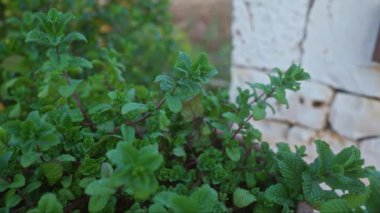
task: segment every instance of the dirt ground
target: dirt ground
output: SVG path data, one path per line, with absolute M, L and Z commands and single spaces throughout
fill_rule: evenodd
M 184 31 L 188 36 L 191 42 L 194 47 L 195 51 L 204 51 L 208 53 L 220 73 L 219 77 L 224 80 L 228 80 L 229 78 L 231 44 L 231 35 L 230 31 L 231 27 L 231 10 L 232 0 L 172 0 L 171 12 L 173 13 L 174 23 L 177 27 Z

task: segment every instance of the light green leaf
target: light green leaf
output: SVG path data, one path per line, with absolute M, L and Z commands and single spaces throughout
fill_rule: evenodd
M 182 103 L 179 97 L 175 96 L 173 96 L 169 93 L 166 93 L 165 98 L 166 98 L 166 102 L 168 107 L 172 112 L 177 113 L 181 111 L 182 107 Z
M 235 206 L 239 208 L 243 208 L 249 205 L 255 201 L 257 200 L 255 196 L 249 191 L 244 189 L 238 188 L 234 191 L 233 196 L 233 202 Z
M 253 108 L 253 119 L 257 121 L 260 120 L 264 119 L 266 117 L 266 113 L 265 108 L 262 107 L 258 105 L 255 105 Z
M 58 90 L 59 94 L 62 96 L 67 98 L 73 95 L 75 91 L 81 82 L 81 80 L 72 80 L 70 84 L 71 85 L 64 85 L 59 87 Z
M 128 103 L 124 105 L 123 106 L 121 110 L 121 113 L 124 115 L 134 112 L 132 113 L 142 113 L 147 111 L 148 109 L 148 107 L 144 104 L 139 103 L 135 103 L 131 102 L 133 103 Z
M 63 208 L 61 203 L 58 200 L 54 194 L 50 193 L 43 195 L 40 199 L 38 203 L 38 207 L 37 207 L 40 212 L 49 213 L 61 213 L 63 212 Z
M 113 195 L 116 191 L 116 190 L 112 182 L 109 178 L 102 178 L 104 179 L 97 180 L 90 183 L 86 188 L 85 192 L 87 195 L 96 196 L 106 196 Z
M 110 196 L 104 196 L 98 195 L 100 196 L 91 196 L 90 199 L 88 206 L 90 212 L 98 212 L 105 208 L 109 200 Z
M 113 168 L 109 163 L 103 162 L 101 166 L 101 178 L 106 178 L 111 177 L 111 176 L 113 173 Z
M 186 157 L 186 153 L 183 146 L 178 146 L 173 149 L 173 154 L 178 157 Z
M 236 162 L 240 160 L 241 155 L 240 148 L 238 147 L 227 147 L 226 150 L 227 155 L 231 160 Z
M 75 157 L 71 156 L 73 155 L 65 154 L 63 154 L 61 155 L 56 158 L 58 161 L 65 162 L 74 162 L 76 161 Z
M 289 105 L 288 104 L 288 102 L 286 98 L 286 93 L 284 88 L 280 87 L 276 88 L 276 89 L 273 96 L 274 96 L 275 99 L 281 104 Z
M 124 123 L 122 126 L 121 124 L 121 130 L 122 136 L 124 141 L 128 143 L 133 143 L 133 142 L 135 139 L 135 130 L 134 128 L 130 126 L 126 126 Z
M 199 205 L 198 213 L 199 212 L 212 212 L 214 208 L 218 201 L 218 193 L 212 188 L 208 185 L 203 185 L 203 186 L 199 188 L 194 192 L 193 191 L 192 195 L 189 197 L 195 200 Z
M 21 162 L 21 166 L 25 168 L 28 167 L 33 164 L 40 158 L 41 154 L 40 153 L 30 152 L 26 152 L 28 153 L 23 153 L 21 157 L 20 164 Z
M 222 114 L 222 116 L 228 119 L 233 122 L 238 123 L 238 124 L 242 122 L 242 120 L 239 116 L 234 113 L 230 112 L 226 112 Z

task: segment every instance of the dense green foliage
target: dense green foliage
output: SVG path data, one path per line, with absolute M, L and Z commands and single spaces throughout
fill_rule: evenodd
M 39 59 L 45 56 L 45 52 L 37 45 L 25 45 L 25 34 L 35 27 L 36 21 L 33 17 L 33 12 L 46 11 L 52 6 L 72 14 L 76 17 L 76 21 L 67 23 L 71 29 L 79 30 L 87 39 L 86 46 L 76 41 L 74 45 L 73 54 L 82 56 L 93 62 L 93 72 L 103 73 L 105 81 L 109 80 L 112 85 L 112 78 L 119 78 L 118 73 L 124 70 L 128 71 L 128 76 L 122 76 L 130 82 L 147 83 L 151 81 L 150 77 L 161 73 L 169 69 L 174 62 L 178 48 L 168 9 L 169 5 L 169 0 L 114 0 L 110 1 L 104 0 L 6 0 L 0 2 L 0 37 L 2 41 L 0 45 L 0 57 L 6 59 L 2 64 L 3 69 L 13 73 L 4 73 L 3 78 L 16 72 L 20 75 L 30 74 L 29 67 L 37 68 L 41 65 Z M 80 77 L 87 78 L 89 73 L 83 72 Z M 15 63 L 20 64 L 16 67 L 12 67 Z
M 20 51 L 25 62 L 13 62 L 2 68 L 4 74 L 1 83 L 3 105 L 0 111 L 0 212 L 68 212 L 73 211 L 114 212 L 225 212 L 241 210 L 255 212 L 291 212 L 297 210 L 297 204 L 302 201 L 323 212 L 379 212 L 380 176 L 372 167 L 364 168 L 359 149 L 353 146 L 346 148 L 339 153 L 333 153 L 325 141 L 315 141 L 319 157 L 309 164 L 304 161 L 305 147 L 300 145 L 294 151 L 285 143 L 278 144 L 276 153 L 261 138 L 261 133 L 252 125 L 251 120 L 259 121 L 266 117 L 267 111 L 273 110 L 271 99 L 282 105 L 288 105 L 285 92 L 299 90 L 301 81 L 309 79 L 309 75 L 299 66 L 293 64 L 285 71 L 277 69 L 268 84 L 250 83 L 250 89 L 240 89 L 236 101 L 231 103 L 226 91 L 210 92 L 202 88 L 217 72 L 209 62 L 206 53 L 194 60 L 180 51 L 172 72 L 157 76 L 148 87 L 128 82 L 129 72 L 121 69 L 125 64 L 120 62 L 114 49 L 95 56 L 104 57 L 90 61 L 87 54 L 76 54 L 77 47 L 86 53 L 100 51 L 86 36 L 78 32 L 70 32 L 69 22 L 74 18 L 70 13 L 63 13 L 51 8 L 48 13 L 37 13 L 32 16 L 40 23 L 16 43 L 27 42 Z M 369 179 L 371 185 L 365 186 L 361 179 Z M 162 62 L 148 61 L 158 66 Z M 12 53 L 12 47 L 5 48 Z M 329 187 L 321 187 L 322 183 Z

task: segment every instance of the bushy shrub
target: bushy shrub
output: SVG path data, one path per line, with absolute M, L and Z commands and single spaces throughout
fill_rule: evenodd
M 261 138 L 261 133 L 252 125 L 251 120 L 259 121 L 265 118 L 267 111 L 275 109 L 267 102 L 271 99 L 282 105 L 288 105 L 285 92 L 299 90 L 301 81 L 309 79 L 309 75 L 299 66 L 293 64 L 285 71 L 276 68 L 275 75 L 271 75 L 269 84 L 252 83 L 250 89 L 240 90 L 235 102 L 230 103 L 227 91 L 210 92 L 202 88 L 217 72 L 209 62 L 205 53 L 194 60 L 180 51 L 172 72 L 156 76 L 154 82 L 158 84 L 146 86 L 129 83 L 129 72 L 121 69 L 122 65 L 111 49 L 92 62 L 86 59 L 87 54 L 77 56 L 76 48 L 85 53 L 101 51 L 79 32 L 67 32 L 72 15 L 51 8 L 48 13 L 37 13 L 33 16 L 39 21 L 39 25 L 26 34 L 26 45 L 21 40 L 13 41 L 23 48 L 24 63 L 7 58 L 8 68 L 1 86 L 4 101 L 0 111 L 0 203 L 2 212 L 87 212 L 229 212 L 233 211 L 264 212 L 293 212 L 302 202 L 322 212 L 375 212 L 380 210 L 380 174 L 372 167 L 364 167 L 359 150 L 353 146 L 343 149 L 340 153 L 334 154 L 325 141 L 315 141 L 319 156 L 310 165 L 304 161 L 305 146 L 297 146 L 294 151 L 285 143 L 278 144 L 276 153 Z M 369 179 L 370 185 L 365 187 L 362 178 Z M 160 61 L 148 61 L 159 67 Z M 329 189 L 320 187 L 323 182 Z

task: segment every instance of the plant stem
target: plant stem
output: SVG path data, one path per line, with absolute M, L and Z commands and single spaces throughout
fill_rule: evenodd
M 93 123 L 91 119 L 84 109 L 81 103 L 78 94 L 74 92 L 72 96 L 74 100 L 76 105 L 85 119 L 88 125 L 93 132 L 96 132 L 96 128 L 94 123 Z M 71 85 L 71 82 L 67 72 L 64 72 L 64 78 L 65 78 L 68 85 Z
M 253 118 L 253 114 L 251 113 L 243 123 L 239 125 L 238 129 L 236 130 L 231 138 L 233 141 L 238 134 L 239 134 L 242 129 L 249 121 L 249 120 Z M 273 88 L 270 93 L 266 95 L 266 93 L 263 93 L 252 101 L 251 100 L 250 105 L 254 104 L 260 100 L 261 98 L 265 96 L 265 98 L 261 101 L 265 102 L 269 97 L 271 97 L 274 92 L 276 88 Z

